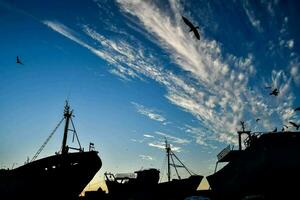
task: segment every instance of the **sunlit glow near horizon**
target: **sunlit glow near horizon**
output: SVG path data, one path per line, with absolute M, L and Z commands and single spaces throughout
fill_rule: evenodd
M 300 105 L 299 95 L 300 77 L 300 26 L 298 6 L 299 2 L 289 1 L 207 1 L 203 0 L 193 1 L 169 0 L 165 1 L 99 0 L 77 1 L 16 1 L 0 0 L 0 53 L 0 168 L 15 168 L 23 165 L 27 158 L 32 158 L 62 117 L 65 100 L 69 101 L 75 115 L 74 121 L 81 143 L 86 150 L 92 141 L 103 163 L 102 167 L 85 190 L 94 189 L 104 184 L 104 172 L 121 173 L 133 172 L 140 169 L 156 168 L 161 171 L 162 180 L 166 180 L 166 170 L 163 166 L 165 155 L 165 138 L 167 138 L 173 150 L 184 163 L 195 173 L 205 176 L 213 174 L 218 153 L 229 144 L 236 146 L 238 138 L 236 132 L 240 128 L 240 121 L 244 121 L 248 130 L 265 132 L 280 129 L 291 121 L 300 123 L 299 113 L 293 110 Z M 59 128 L 38 158 L 53 155 L 60 150 L 63 130 Z M 182 16 L 186 17 L 199 27 L 200 41 L 196 38 L 183 21 Z M 269 95 L 276 87 L 279 91 L 278 95 Z M 201 184 L 201 188 L 209 188 L 205 179 Z M 23 64 L 16 63 L 16 55 L 20 58 Z M 71 136 L 68 144 L 73 146 Z M 295 130 L 291 125 L 288 130 Z

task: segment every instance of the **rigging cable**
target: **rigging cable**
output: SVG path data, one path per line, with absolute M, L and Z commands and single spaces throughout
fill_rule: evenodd
M 61 124 L 63 122 L 64 118 L 65 117 L 63 117 L 58 124 L 51 133 L 43 144 L 39 149 L 35 155 L 33 157 L 30 162 L 33 162 L 38 156 L 47 144 L 53 135 Z
M 69 119 L 71 119 L 71 123 L 73 128 L 73 141 L 74 139 L 74 134 L 76 137 L 76 139 L 78 143 L 80 151 L 82 149 L 81 146 L 77 133 L 73 122 L 72 118 Z
M 163 163 L 160 171 L 162 172 L 160 178 L 159 182 L 161 182 L 165 174 L 165 167 L 167 159 L 167 157 L 164 157 Z
M 179 180 L 182 178 L 180 177 L 175 163 L 173 157 L 173 155 L 175 155 L 171 150 L 171 159 L 173 163 L 173 166 L 175 170 Z
M 192 177 L 192 175 L 193 174 L 191 173 L 196 174 L 194 172 L 190 173 L 192 172 L 189 170 L 188 169 L 179 159 L 175 154 L 173 154 L 175 157 L 186 170 Z

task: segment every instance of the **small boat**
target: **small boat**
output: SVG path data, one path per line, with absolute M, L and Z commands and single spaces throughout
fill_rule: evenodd
M 158 185 L 158 190 L 159 194 L 161 194 L 160 198 L 163 199 L 182 200 L 186 198 L 187 197 L 191 196 L 196 192 L 199 185 L 203 178 L 203 176 L 192 173 L 180 160 L 172 150 L 170 144 L 169 145 L 166 139 L 165 141 L 165 149 L 166 149 L 168 166 L 167 171 L 168 180 L 165 182 L 160 182 Z M 178 172 L 178 168 L 183 168 L 188 172 L 190 176 L 187 178 L 181 178 Z M 171 167 L 173 167 L 176 173 L 177 177 L 177 179 L 171 179 Z M 174 159 L 175 160 L 177 160 L 179 164 L 175 163 Z
M 14 169 L 0 169 L 0 191 L 1 199 L 5 200 L 16 199 L 66 199 L 70 200 L 77 199 L 79 195 L 86 186 L 91 180 L 101 167 L 102 163 L 97 151 L 94 150 L 93 143 L 90 143 L 89 151 L 84 151 L 79 142 L 78 138 L 72 119 L 73 115 L 67 102 L 64 109 L 64 114 L 62 119 L 32 159 L 23 165 Z M 44 148 L 54 133 L 63 121 L 65 122 L 64 132 L 61 151 L 51 156 L 36 160 L 38 156 Z M 67 138 L 69 130 L 73 132 L 73 138 L 76 137 L 80 148 L 75 148 L 67 146 Z M 68 128 L 70 123 L 71 123 L 73 129 Z
M 152 168 L 147 169 L 136 171 L 133 173 L 121 173 L 114 175 L 111 173 L 105 173 L 105 179 L 107 187 L 109 191 L 109 196 L 113 199 L 151 199 L 156 199 L 157 185 L 159 181 L 159 170 Z
M 118 174 L 114 175 L 111 173 L 105 173 L 105 179 L 107 187 L 109 191 L 109 196 L 113 199 L 119 199 L 150 200 L 156 199 L 156 200 L 160 199 L 181 200 L 193 195 L 196 191 L 200 183 L 203 178 L 203 176 L 193 174 L 178 158 L 172 150 L 166 139 L 166 147 L 168 166 L 167 174 L 169 179 L 165 182 L 159 182 L 160 177 L 159 175 L 160 171 L 153 168 L 136 171 L 134 173 L 130 173 Z M 182 179 L 179 175 L 177 168 L 181 167 L 185 169 L 191 175 L 187 178 Z M 178 179 L 171 179 L 171 166 L 175 169 Z M 176 160 L 181 164 L 176 164 L 174 160 Z

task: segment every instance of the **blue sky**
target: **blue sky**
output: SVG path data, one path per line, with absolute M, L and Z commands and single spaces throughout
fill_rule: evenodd
M 64 102 L 68 98 L 76 116 L 74 120 L 82 145 L 87 148 L 89 142 L 93 141 L 103 161 L 103 166 L 97 175 L 93 184 L 98 185 L 105 171 L 115 172 L 130 172 L 138 169 L 153 167 L 161 169 L 164 158 L 163 144 L 164 136 L 168 138 L 180 158 L 195 172 L 206 176 L 213 172 L 217 153 L 229 144 L 237 144 L 236 131 L 239 127 L 239 123 L 242 119 L 252 131 L 272 131 L 275 127 L 279 129 L 290 121 L 300 122 L 294 108 L 299 106 L 300 66 L 299 38 L 300 26 L 298 18 L 299 1 L 177 1 L 138 1 L 134 0 L 100 1 L 1 1 L 0 2 L 0 138 L 0 167 L 20 166 L 28 157 L 32 157 L 62 117 Z M 60 147 L 63 130 L 59 129 L 40 156 L 52 155 Z M 200 27 L 200 42 L 195 38 L 181 19 L 182 14 Z M 272 91 L 265 86 L 279 89 L 280 93 L 277 97 L 268 95 Z M 18 65 L 15 61 L 17 54 L 25 65 Z M 257 123 L 256 118 L 262 119 Z

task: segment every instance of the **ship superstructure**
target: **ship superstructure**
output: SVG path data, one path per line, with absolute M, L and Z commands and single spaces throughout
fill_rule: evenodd
M 241 199 L 245 198 L 268 199 L 277 199 L 281 198 L 286 199 L 293 197 L 292 199 L 299 199 L 298 189 L 298 184 L 294 184 L 300 179 L 300 161 L 299 157 L 300 149 L 300 132 L 287 131 L 281 132 L 253 133 L 250 131 L 245 131 L 244 126 L 241 131 L 238 131 L 239 143 L 239 149 L 236 150 L 229 146 L 218 154 L 218 163 L 227 163 L 224 167 L 213 174 L 207 177 L 210 186 L 215 199 Z M 247 136 L 244 141 L 245 147 L 243 150 L 242 145 L 242 134 Z M 294 198 L 295 194 L 298 197 Z

